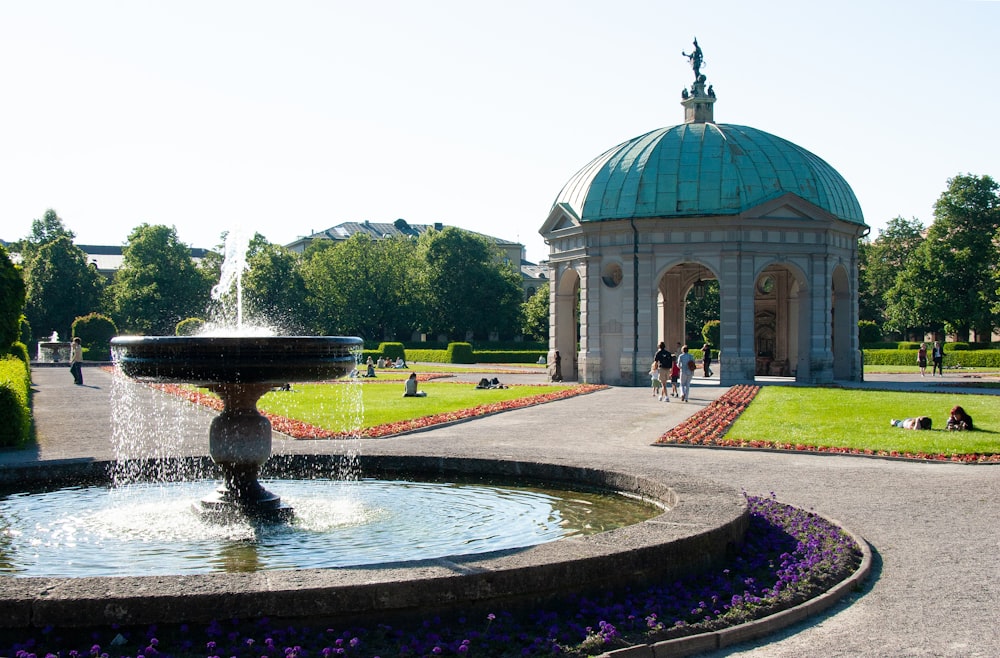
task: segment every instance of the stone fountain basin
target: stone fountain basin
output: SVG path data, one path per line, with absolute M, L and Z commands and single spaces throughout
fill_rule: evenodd
M 372 566 L 173 576 L 68 578 L 32 578 L 0 577 L 0 627 L 89 627 L 109 624 L 194 623 L 219 619 L 269 617 L 305 622 L 363 618 L 382 621 L 398 615 L 425 614 L 436 610 L 537 602 L 569 592 L 639 583 L 705 570 L 722 562 L 730 551 L 743 540 L 749 520 L 745 499 L 736 489 L 679 473 L 644 475 L 562 464 L 478 459 L 415 456 L 360 456 L 359 465 L 366 478 L 477 477 L 619 491 L 658 503 L 665 511 L 645 522 L 594 535 L 572 537 L 523 549 Z M 110 462 L 64 461 L 12 467 L 0 470 L 0 485 L 16 484 L 19 489 L 106 481 Z M 272 458 L 265 467 L 268 477 L 306 477 L 330 471 L 331 455 L 290 455 Z M 189 467 L 210 467 L 206 458 L 197 463 Z
M 119 336 L 111 339 L 111 347 L 117 363 L 126 376 L 140 381 L 155 382 L 182 382 L 202 386 L 233 382 L 244 384 L 279 384 L 301 381 L 316 381 L 343 377 L 356 367 L 356 355 L 363 347 L 362 338 L 337 336 Z

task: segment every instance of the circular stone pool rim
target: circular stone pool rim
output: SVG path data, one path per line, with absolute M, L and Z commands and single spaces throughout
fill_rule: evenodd
M 744 495 L 732 488 L 678 473 L 653 478 L 614 471 L 550 463 L 418 456 L 359 456 L 358 463 L 365 478 L 482 478 L 612 490 L 638 496 L 663 506 L 664 512 L 646 521 L 600 534 L 567 538 L 526 548 L 418 561 L 387 563 L 373 566 L 167 576 L 60 578 L 0 576 L 0 628 L 77 627 L 162 623 L 203 622 L 220 619 L 267 617 L 303 621 L 395 615 L 461 606 L 532 601 L 567 592 L 634 583 L 706 570 L 723 561 L 744 538 L 750 517 Z M 66 460 L 3 468 L 0 484 L 24 489 L 106 481 L 111 462 Z M 274 455 L 265 467 L 264 477 L 304 477 L 328 471 L 339 457 L 323 455 Z M 210 461 L 200 458 L 176 460 L 181 470 L 194 470 Z

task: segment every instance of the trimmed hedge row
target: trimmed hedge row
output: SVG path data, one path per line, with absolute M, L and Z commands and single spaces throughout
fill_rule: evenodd
M 536 364 L 540 357 L 545 359 L 548 352 L 539 350 L 475 350 L 471 344 L 466 342 L 450 342 L 447 349 L 403 349 L 403 343 L 381 343 L 378 350 L 363 350 L 362 363 L 370 357 L 374 360 L 383 357 L 394 359 L 401 355 L 407 363 L 414 362 L 469 364 L 480 363 L 513 363 Z
M 0 446 L 15 446 L 30 440 L 32 419 L 29 405 L 30 399 L 30 374 L 26 362 L 14 355 L 8 354 L 0 358 L 0 416 L 3 420 L 0 424 Z
M 1000 368 L 1000 350 L 955 350 L 951 351 L 946 348 L 943 363 L 944 367 L 967 367 Z M 914 350 L 892 349 L 864 349 L 864 365 L 916 366 L 916 354 Z M 928 367 L 930 367 L 930 355 L 928 354 Z

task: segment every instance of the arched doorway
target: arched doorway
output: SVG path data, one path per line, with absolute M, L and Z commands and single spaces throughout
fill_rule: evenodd
M 561 359 L 561 369 L 563 378 L 569 380 L 578 380 L 578 352 L 581 335 L 581 281 L 579 273 L 573 267 L 568 267 L 560 273 L 556 285 L 551 288 L 550 309 L 551 307 L 550 330 L 553 353 L 549 355 L 551 363 L 555 352 L 559 352 Z
M 682 345 L 687 344 L 693 349 L 702 347 L 701 326 L 689 330 L 687 323 L 689 302 L 696 298 L 700 299 L 704 297 L 708 282 L 717 280 L 717 275 L 707 266 L 701 263 L 688 261 L 672 265 L 662 272 L 657 282 L 656 311 L 657 326 L 656 337 L 664 342 L 669 350 L 675 354 L 679 352 Z M 712 319 L 719 319 L 717 312 Z
M 755 354 L 755 376 L 798 377 L 808 371 L 809 344 L 808 318 L 802 309 L 801 299 L 806 290 L 803 276 L 792 268 L 782 265 L 770 265 L 761 271 L 754 283 L 753 343 Z M 805 321 L 806 329 L 802 328 Z

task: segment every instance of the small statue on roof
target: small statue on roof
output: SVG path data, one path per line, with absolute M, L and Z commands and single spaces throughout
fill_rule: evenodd
M 696 81 L 700 80 L 701 76 L 700 70 L 704 63 L 703 54 L 696 37 L 693 42 L 694 48 L 693 52 L 689 54 L 682 51 L 682 56 L 687 57 L 694 72 Z
M 682 91 L 681 95 L 684 100 L 685 98 L 685 100 L 689 98 L 689 93 L 686 87 Z

